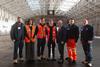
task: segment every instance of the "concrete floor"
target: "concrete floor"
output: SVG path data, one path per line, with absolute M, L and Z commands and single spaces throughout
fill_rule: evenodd
M 37 61 L 33 63 L 27 64 L 24 62 L 25 63 L 20 63 L 16 65 L 15 66 L 12 62 L 13 50 L 13 44 L 10 39 L 9 36 L 0 36 L 0 67 L 88 67 L 80 62 L 83 60 L 84 60 L 84 55 L 81 44 L 80 45 L 80 40 L 77 44 L 77 53 L 78 57 L 77 64 L 75 65 L 69 65 L 65 60 L 64 64 L 58 64 L 55 60 L 54 62 L 50 61 L 46 61 L 40 62 Z M 100 63 L 100 52 L 99 54 L 100 48 L 100 39 L 94 39 L 93 46 L 93 58 L 94 56 L 93 61 L 93 67 L 99 67 L 100 65 L 99 61 Z M 59 58 L 59 53 L 57 47 L 56 48 L 56 59 Z M 47 46 L 44 53 L 47 58 Z M 65 57 L 67 57 L 66 47 L 65 50 Z M 36 56 L 35 58 L 37 58 Z

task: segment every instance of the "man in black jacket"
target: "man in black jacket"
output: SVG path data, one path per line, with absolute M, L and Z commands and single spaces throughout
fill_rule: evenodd
M 58 21 L 57 33 L 57 37 L 58 49 L 60 54 L 60 58 L 58 62 L 59 63 L 63 63 L 64 59 L 64 45 L 66 41 L 67 35 L 66 31 L 66 27 L 63 25 L 63 21 L 61 20 Z
M 84 25 L 81 30 L 81 40 L 83 48 L 85 55 L 85 61 L 81 62 L 87 64 L 90 66 L 92 66 L 92 62 L 91 64 L 92 58 L 92 53 L 91 49 L 92 45 L 91 46 L 94 35 L 93 28 L 92 26 L 88 24 L 88 20 L 86 18 L 84 21 Z
M 77 58 L 76 49 L 76 44 L 78 40 L 79 36 L 79 30 L 78 26 L 75 25 L 75 23 L 74 19 L 70 19 L 69 22 L 69 31 L 67 32 L 68 36 L 67 41 L 67 48 L 68 54 L 68 58 L 65 58 L 69 60 L 67 61 L 71 63 L 76 63 Z
M 14 43 L 14 52 L 13 61 L 14 59 L 13 63 L 15 64 L 19 61 L 17 59 L 18 55 L 17 53 L 18 51 L 18 47 L 19 49 L 19 55 L 20 61 L 23 61 L 23 57 L 22 53 L 24 42 L 23 44 L 24 36 L 24 25 L 23 25 L 21 17 L 18 17 L 17 20 L 18 20 L 12 27 L 10 33 L 11 39 Z

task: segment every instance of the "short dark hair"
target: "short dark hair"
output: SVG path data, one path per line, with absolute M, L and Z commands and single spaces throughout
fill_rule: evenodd
M 46 18 L 43 17 L 40 18 L 41 20 Z
M 17 19 L 22 18 L 18 16 Z

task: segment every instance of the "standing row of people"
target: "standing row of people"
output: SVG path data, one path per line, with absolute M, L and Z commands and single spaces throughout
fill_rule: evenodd
M 41 20 L 40 20 L 38 25 L 37 26 L 35 25 L 34 24 L 32 19 L 29 20 L 25 26 L 22 22 L 21 24 L 22 21 L 20 17 L 18 17 L 18 21 L 12 26 L 11 31 L 11 38 L 14 42 L 14 63 L 17 63 L 18 60 L 17 59 L 18 55 L 17 57 L 18 47 L 19 49 L 19 55 L 20 61 L 23 61 L 23 57 L 22 52 L 24 43 L 25 41 L 25 50 L 26 54 L 25 52 L 26 61 L 33 61 L 34 59 L 34 47 L 36 40 L 36 36 L 37 38 L 37 54 L 38 60 L 40 60 L 45 59 L 44 54 L 45 45 L 47 42 L 48 50 L 48 56 L 47 60 L 50 60 L 52 57 L 52 60 L 56 60 L 55 57 L 55 48 L 56 44 L 58 44 L 58 48 L 60 56 L 59 61 L 58 59 L 58 63 L 63 63 L 64 61 L 64 47 L 65 43 L 66 45 L 68 56 L 66 59 L 69 63 L 76 63 L 77 58 L 76 45 L 77 42 L 79 37 L 79 28 L 76 24 L 75 26 L 75 21 L 72 19 L 71 19 L 67 22 L 65 23 L 61 20 L 60 19 L 57 23 L 57 26 L 54 25 L 54 23 L 53 19 L 50 19 L 48 25 L 46 25 L 45 20 L 45 18 L 41 18 Z M 84 25 L 81 30 L 81 40 L 84 52 L 86 57 L 85 61 L 81 62 L 87 64 L 91 66 L 93 65 L 91 64 L 92 58 L 91 49 L 91 45 L 93 38 L 93 28 L 92 26 L 88 24 L 88 20 L 85 19 Z M 52 55 L 51 57 L 51 53 L 52 51 Z

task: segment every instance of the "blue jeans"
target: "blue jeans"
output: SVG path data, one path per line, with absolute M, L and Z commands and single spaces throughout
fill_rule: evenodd
M 89 42 L 88 44 L 88 41 L 82 41 L 83 51 L 84 49 L 85 56 L 86 58 L 85 59 L 89 64 L 91 62 L 93 57 L 92 56 L 92 46 Z
M 22 58 L 23 56 L 22 52 L 23 50 L 24 43 L 23 40 L 16 40 L 14 43 L 14 52 L 13 59 L 17 59 L 18 55 L 18 53 L 19 53 L 19 57 Z M 19 52 L 18 51 L 19 48 Z

